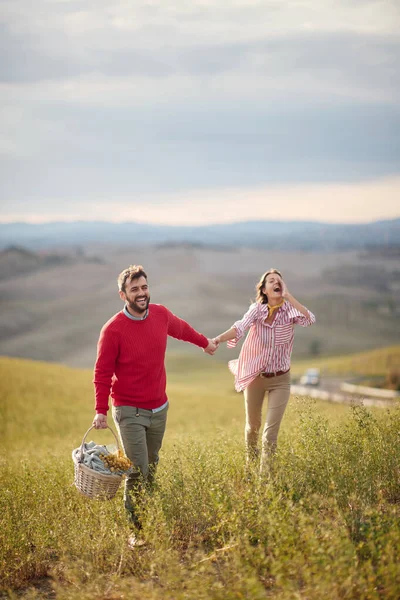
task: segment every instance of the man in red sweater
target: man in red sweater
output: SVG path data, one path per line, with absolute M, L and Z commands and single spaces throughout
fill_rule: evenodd
M 150 303 L 149 287 L 146 274 L 142 266 L 131 265 L 118 276 L 119 295 L 125 304 L 124 309 L 112 317 L 103 327 L 99 336 L 94 376 L 96 414 L 92 424 L 99 429 L 106 428 L 110 395 L 112 399 L 112 414 L 120 435 L 125 453 L 137 469 L 125 481 L 125 506 L 134 524 L 141 527 L 135 512 L 131 492 L 138 492 L 143 481 L 152 482 L 155 473 L 166 425 L 168 406 L 166 391 L 166 374 L 164 362 L 168 335 L 196 345 L 212 356 L 217 348 L 215 343 L 192 328 L 188 323 L 174 315 L 164 306 Z

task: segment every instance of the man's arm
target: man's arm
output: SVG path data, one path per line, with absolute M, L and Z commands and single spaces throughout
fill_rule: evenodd
M 202 334 L 198 332 L 185 321 L 175 315 L 166 308 L 168 320 L 168 327 L 167 331 L 168 335 L 177 339 L 188 342 L 203 348 L 204 352 L 213 355 L 219 345 L 212 340 L 209 339 Z
M 100 333 L 97 349 L 97 357 L 94 370 L 94 377 L 93 381 L 95 389 L 95 406 L 96 414 L 93 420 L 93 425 L 98 429 L 107 428 L 107 416 L 110 390 L 112 380 L 115 370 L 115 366 L 118 354 L 118 345 L 115 333 L 112 332 L 105 326 Z

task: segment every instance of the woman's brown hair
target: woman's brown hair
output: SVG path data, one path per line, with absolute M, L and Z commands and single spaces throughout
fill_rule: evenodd
M 283 280 L 283 277 L 281 273 L 276 269 L 272 268 L 265 272 L 264 274 L 259 281 L 256 286 L 256 302 L 263 304 L 269 303 L 268 302 L 268 298 L 266 294 L 262 291 L 265 286 L 267 276 L 273 273 L 274 273 L 278 274 Z

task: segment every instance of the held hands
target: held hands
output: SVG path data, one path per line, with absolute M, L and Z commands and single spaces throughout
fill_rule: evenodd
M 92 426 L 93 424 L 96 429 L 103 429 L 107 428 L 107 416 L 103 414 L 99 413 L 97 413 L 94 418 L 93 421 Z
M 219 344 L 219 340 L 218 338 L 210 339 L 208 338 L 209 345 L 208 343 L 208 345 L 203 351 L 208 354 L 213 355 L 216 351 L 218 348 Z

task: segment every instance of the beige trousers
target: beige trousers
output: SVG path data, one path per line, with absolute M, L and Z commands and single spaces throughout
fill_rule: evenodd
M 262 436 L 261 470 L 266 467 L 270 456 L 276 450 L 279 429 L 290 395 L 290 371 L 284 374 L 269 378 L 263 378 L 259 375 L 244 391 L 245 409 L 246 413 L 245 440 L 248 460 L 257 457 L 259 453 L 258 446 L 259 433 L 261 426 L 262 410 L 264 398 L 266 393 L 268 394 L 268 403 L 266 421 Z

